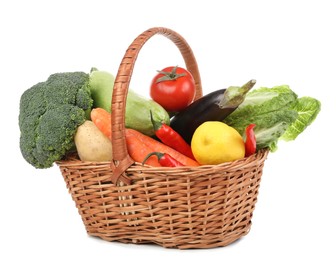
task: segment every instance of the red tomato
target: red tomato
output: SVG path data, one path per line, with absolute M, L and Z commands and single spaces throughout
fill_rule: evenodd
M 152 99 L 158 103 L 169 112 L 175 112 L 180 111 L 187 107 L 195 98 L 196 90 L 195 83 L 193 77 L 190 72 L 183 68 L 170 66 L 166 68 L 161 71 L 154 77 L 151 83 L 150 91 L 150 95 Z

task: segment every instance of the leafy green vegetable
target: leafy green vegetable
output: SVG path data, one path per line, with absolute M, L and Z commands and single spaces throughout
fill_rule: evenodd
M 266 112 L 267 113 L 272 111 L 279 110 L 292 104 L 296 101 L 297 97 L 296 93 L 294 93 L 286 84 L 281 86 L 277 86 L 272 88 L 262 87 L 253 90 L 249 92 L 246 96 L 244 101 L 233 114 L 231 117 L 237 117 L 246 116 L 246 112 L 256 115 L 262 114 Z
M 284 134 L 286 130 L 296 119 L 298 115 L 296 111 L 285 109 L 280 110 L 270 111 L 269 112 L 258 115 L 252 117 L 248 116 L 240 120 L 239 124 L 234 124 L 230 125 L 236 129 L 244 136 L 244 128 L 252 122 L 256 122 L 256 127 L 254 128 L 254 132 L 256 136 L 257 144 L 257 149 L 261 149 L 266 147 L 270 147 L 272 151 L 275 151 L 277 147 L 277 142 L 280 137 Z
M 294 140 L 316 117 L 320 109 L 319 103 L 320 102 L 310 97 L 298 98 L 297 94 L 292 91 L 289 86 L 284 85 L 271 88 L 263 87 L 253 90 L 247 94 L 243 103 L 229 116 L 223 122 L 233 127 L 244 137 L 246 127 L 252 123 L 257 125 L 254 129 L 257 142 L 257 149 L 268 148 L 272 151 L 277 150 L 277 143 L 279 139 L 290 140 Z
M 281 137 L 282 140 L 288 141 L 295 140 L 297 136 L 305 130 L 307 126 L 308 126 L 314 121 L 321 109 L 321 102 L 311 97 L 302 97 L 298 99 L 297 100 L 292 108 L 294 110 L 298 112 L 298 117 L 294 123 L 290 125 L 290 126 L 286 131 Z

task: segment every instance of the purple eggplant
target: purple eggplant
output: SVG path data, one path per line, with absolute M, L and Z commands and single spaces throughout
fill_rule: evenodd
M 251 80 L 244 85 L 240 87 L 229 87 L 226 89 L 221 89 L 210 93 L 193 102 L 186 108 L 178 113 L 171 119 L 170 126 L 182 136 L 186 142 L 190 144 L 194 131 L 203 123 L 207 121 L 222 121 L 228 116 L 244 101 L 245 97 L 248 92 L 255 84 L 257 80 Z

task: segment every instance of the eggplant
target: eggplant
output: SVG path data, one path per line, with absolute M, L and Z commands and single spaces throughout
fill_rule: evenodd
M 245 97 L 248 92 L 255 84 L 257 80 L 251 80 L 244 85 L 240 87 L 228 87 L 227 89 L 223 89 L 217 90 L 206 95 L 200 98 L 192 103 L 186 108 L 178 113 L 171 119 L 170 126 L 177 132 L 181 135 L 186 142 L 190 144 L 194 131 L 203 123 L 207 121 L 222 121 L 228 116 L 244 101 Z

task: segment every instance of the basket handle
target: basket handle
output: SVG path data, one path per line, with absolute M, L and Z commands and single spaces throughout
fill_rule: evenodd
M 114 85 L 111 108 L 112 112 L 112 117 L 111 121 L 112 127 L 112 141 L 113 145 L 112 150 L 112 157 L 113 159 L 111 163 L 112 175 L 112 183 L 117 184 L 120 180 L 127 184 L 132 183 L 129 177 L 125 175 L 125 171 L 134 163 L 133 159 L 129 156 L 126 143 L 125 132 L 125 117 L 126 101 L 129 85 L 133 71 L 134 66 L 139 52 L 143 45 L 154 35 L 163 35 L 172 41 L 178 48 L 183 57 L 187 69 L 193 76 L 196 87 L 196 99 L 200 98 L 202 95 L 201 81 L 197 63 L 193 53 L 190 47 L 183 37 L 174 31 L 167 28 L 159 27 L 154 27 L 144 32 L 138 36 L 128 48 L 120 64 Z

